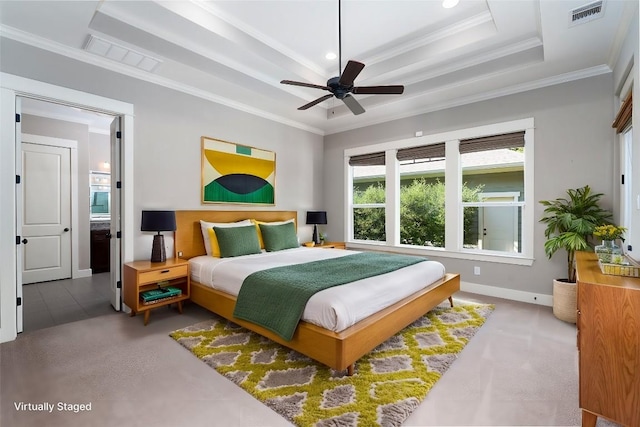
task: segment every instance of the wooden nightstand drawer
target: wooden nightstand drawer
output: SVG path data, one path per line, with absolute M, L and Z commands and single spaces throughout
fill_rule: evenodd
M 141 285 L 149 283 L 154 283 L 159 281 L 168 280 L 175 278 L 187 276 L 188 272 L 188 266 L 186 265 L 180 266 L 170 267 L 163 269 L 144 272 L 139 273 L 138 278 L 138 283 Z

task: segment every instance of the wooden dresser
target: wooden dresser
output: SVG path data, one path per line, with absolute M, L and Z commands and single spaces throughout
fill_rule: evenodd
M 590 252 L 576 252 L 578 283 L 577 293 L 578 315 L 579 385 L 579 404 L 582 411 L 582 427 L 594 427 L 598 417 L 603 417 L 625 426 L 632 427 L 640 427 L 640 279 L 601 274 L 595 254 Z

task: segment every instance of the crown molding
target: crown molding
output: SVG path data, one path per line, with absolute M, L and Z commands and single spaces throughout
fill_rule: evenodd
M 104 58 L 89 53 L 30 33 L 25 32 L 9 26 L 3 25 L 0 29 L 0 36 L 41 49 L 127 76 L 181 92 L 263 118 L 279 123 L 306 131 L 323 136 L 325 132 L 321 129 L 252 107 L 248 105 L 187 85 L 159 76 Z

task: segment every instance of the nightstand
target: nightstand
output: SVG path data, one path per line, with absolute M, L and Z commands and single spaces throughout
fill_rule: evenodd
M 153 263 L 149 261 L 137 261 L 126 263 L 124 267 L 124 303 L 131 308 L 131 317 L 144 311 L 144 325 L 147 325 L 149 318 L 152 309 L 177 303 L 178 311 L 182 314 L 182 302 L 190 297 L 190 278 L 188 261 L 177 258 L 173 258 L 160 263 Z M 161 289 L 169 287 L 180 289 L 181 294 L 164 298 L 159 297 L 155 300 L 148 302 L 144 301 L 141 294 L 146 291 Z
M 326 242 L 323 244 L 317 245 L 314 247 L 323 248 L 329 248 L 342 249 L 346 249 L 346 245 L 345 242 Z

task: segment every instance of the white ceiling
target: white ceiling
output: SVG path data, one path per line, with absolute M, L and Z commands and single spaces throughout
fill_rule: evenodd
M 354 95 L 368 112 L 355 117 L 340 100 L 333 98 L 302 112 L 296 108 L 328 93 L 320 90 L 279 84 L 282 79 L 302 81 L 324 86 L 329 78 L 339 75 L 338 59 L 326 60 L 327 51 L 338 53 L 338 0 L 224 1 L 101 1 L 0 1 L 0 35 L 214 101 L 322 135 L 609 72 L 637 7 L 637 0 L 605 0 L 602 17 L 570 27 L 570 10 L 588 4 L 590 0 L 461 0 L 457 7 L 445 10 L 439 0 L 342 0 L 342 68 L 350 58 L 367 64 L 356 80 L 356 85 L 404 84 L 404 95 Z M 85 51 L 90 35 L 160 61 L 151 72 Z

